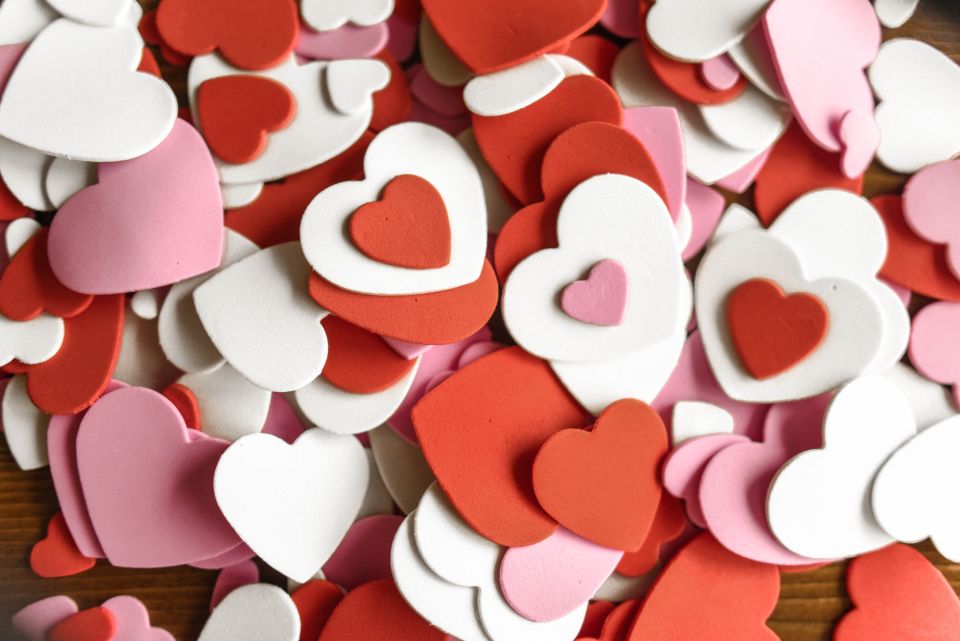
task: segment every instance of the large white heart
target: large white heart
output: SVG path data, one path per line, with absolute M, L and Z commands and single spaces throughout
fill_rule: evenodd
M 268 584 L 258 583 L 239 587 L 230 592 L 217 606 L 212 612 L 201 633 L 198 641 L 295 641 L 299 638 L 301 626 L 300 616 L 295 604 L 289 595 L 278 587 Z
M 660 49 L 672 57 L 690 62 L 700 62 L 722 54 L 742 40 L 759 19 L 770 0 L 724 0 L 720 2 L 713 0 L 658 0 L 648 12 L 646 26 L 652 42 Z
M 394 8 L 394 0 L 301 0 L 301 14 L 305 22 L 313 29 L 317 31 L 326 31 L 336 29 L 348 23 L 361 26 L 371 26 L 384 21 L 389 18 Z

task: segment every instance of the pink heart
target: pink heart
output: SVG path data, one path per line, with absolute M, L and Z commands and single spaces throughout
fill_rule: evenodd
M 372 581 L 392 578 L 390 563 L 391 549 L 394 538 L 404 518 L 394 515 L 376 515 L 360 519 L 354 523 L 331 557 L 321 568 L 325 577 L 348 591 Z
M 772 144 L 771 146 L 738 170 L 714 183 L 714 185 L 738 194 L 744 193 L 753 183 L 759 173 L 766 163 L 773 150 Z
M 591 269 L 587 279 L 573 282 L 565 287 L 561 296 L 561 307 L 568 316 L 585 323 L 602 326 L 616 326 L 623 323 L 627 303 L 628 277 L 625 269 L 621 263 L 612 259 L 605 259 L 595 264 Z
M 188 565 L 199 569 L 212 570 L 220 570 L 253 558 L 256 554 L 245 544 L 241 543 L 223 553 L 210 558 L 192 562 Z
M 291 444 L 302 434 L 305 428 L 295 410 L 281 393 L 272 394 L 267 416 L 261 432 L 273 435 Z
M 258 567 L 254 561 L 248 559 L 236 564 L 225 567 L 220 571 L 214 585 L 210 606 L 211 611 L 228 595 L 237 588 L 259 582 L 260 576 Z
M 722 55 L 703 61 L 700 67 L 700 73 L 703 80 L 708 86 L 715 90 L 720 91 L 726 90 L 732 88 L 740 78 L 740 73 L 739 69 L 728 55 L 722 53 Z
M 909 346 L 910 361 L 923 376 L 941 384 L 952 385 L 955 402 L 960 399 L 960 330 L 960 303 L 944 302 L 935 302 L 928 305 L 915 315 L 912 324 Z
M 502 559 L 499 572 L 500 587 L 506 602 L 520 615 L 532 621 L 551 621 L 568 614 L 590 599 L 601 585 L 613 572 L 623 555 L 622 551 L 604 547 L 582 538 L 564 528 L 560 527 L 546 539 L 530 546 L 507 549 Z
M 708 463 L 714 456 L 725 448 L 751 442 L 746 437 L 736 434 L 711 434 L 687 440 L 669 454 L 663 463 L 663 485 L 665 490 L 676 497 L 684 500 L 688 518 L 698 527 L 706 527 L 706 521 L 699 500 L 699 492 L 703 473 Z
M 141 601 L 131 596 L 118 596 L 105 601 L 101 606 L 107 609 L 114 615 L 116 623 L 116 632 L 110 641 L 175 641 L 172 634 L 161 628 L 151 627 L 148 610 Z
M 223 212 L 217 171 L 205 142 L 195 129 L 183 120 L 177 120 L 171 132 L 163 142 L 145 155 L 126 161 L 98 165 L 99 183 L 80 191 L 60 209 L 51 227 L 48 240 L 48 255 L 53 272 L 63 284 L 78 292 L 97 294 L 119 293 L 153 288 L 177 282 L 213 269 L 220 264 L 223 236 Z
M 13 629 L 17 631 L 24 641 L 46 641 L 47 632 L 63 620 L 78 612 L 78 605 L 68 596 L 51 596 L 27 605 L 12 616 L 11 622 Z
M 682 259 L 686 261 L 698 253 L 704 247 L 716 228 L 726 207 L 726 200 L 722 194 L 708 186 L 704 185 L 692 178 L 687 179 L 686 205 L 692 220 L 692 231 L 690 239 L 682 253 Z
M 115 566 L 143 568 L 172 566 L 211 558 L 239 545 L 240 540 L 221 514 L 214 497 L 213 476 L 218 460 L 229 444 L 217 439 L 207 438 L 191 441 L 189 431 L 176 407 L 160 394 L 148 389 L 131 387 L 106 394 L 89 409 L 81 422 L 77 440 L 77 455 L 81 484 L 94 528 L 108 559 Z
M 857 178 L 866 172 L 875 155 L 880 143 L 880 131 L 873 114 L 872 110 L 868 112 L 856 111 L 850 111 L 841 119 L 838 135 L 843 147 L 841 162 L 841 168 L 845 176 L 849 178 Z
M 950 160 L 925 167 L 911 178 L 904 189 L 903 198 L 904 215 L 909 226 L 921 237 L 933 243 L 947 245 L 947 254 L 948 266 L 955 277 L 960 278 L 960 190 L 960 160 Z
M 380 23 L 367 27 L 361 27 L 348 23 L 337 29 L 319 32 L 301 26 L 295 49 L 296 53 L 310 60 L 330 60 L 373 57 L 388 43 L 389 31 L 386 23 Z
M 645 106 L 624 109 L 623 127 L 639 140 L 654 161 L 663 180 L 668 208 L 672 219 L 675 223 L 679 218 L 686 199 L 687 181 L 685 150 L 682 130 L 677 110 L 671 107 Z

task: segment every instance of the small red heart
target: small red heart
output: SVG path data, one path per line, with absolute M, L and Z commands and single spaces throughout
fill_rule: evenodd
M 655 48 L 648 38 L 641 37 L 643 52 L 650 67 L 662 84 L 679 96 L 693 103 L 705 105 L 717 105 L 731 102 L 745 91 L 748 83 L 743 74 L 731 88 L 724 90 L 714 90 L 701 79 L 700 64 L 684 62 L 670 58 Z
M 266 148 L 269 133 L 283 129 L 291 124 L 296 114 L 296 99 L 285 85 L 270 78 L 258 76 L 238 74 L 209 79 L 203 82 L 197 90 L 197 116 L 203 136 L 213 152 L 224 161 L 237 164 L 251 162 L 260 156 Z
M 625 553 L 616 569 L 618 573 L 628 576 L 637 577 L 652 571 L 660 561 L 661 553 L 661 547 L 665 544 L 678 538 L 683 532 L 687 524 L 686 512 L 682 501 L 664 491 L 661 495 L 661 500 L 646 540 L 643 545 L 638 551 Z
M 408 605 L 392 580 L 386 579 L 367 583 L 351 591 L 340 601 L 320 635 L 318 641 L 382 641 L 386 639 L 393 641 L 445 641 L 447 635 L 439 629 L 434 627 Z
M 662 493 L 658 466 L 668 450 L 667 433 L 661 418 L 649 405 L 634 399 L 624 399 L 611 404 L 598 417 L 592 430 L 566 429 L 551 436 L 538 451 L 533 467 L 533 484 L 537 499 L 546 512 L 568 529 L 586 539 L 612 549 L 635 551 L 642 547 L 648 536 Z
M 168 386 L 162 391 L 162 395 L 174 405 L 184 420 L 184 422 L 190 429 L 202 430 L 202 416 L 197 397 L 191 389 L 179 383 L 173 383 Z
M 55 578 L 71 576 L 81 573 L 95 566 L 96 560 L 84 556 L 77 548 L 70 533 L 62 513 L 58 512 L 50 521 L 48 525 L 46 538 L 36 543 L 32 548 L 29 562 L 34 573 L 43 578 Z
M 466 2 L 462 0 L 422 0 L 423 9 L 443 41 L 459 60 L 477 74 L 485 74 L 504 69 L 532 59 L 568 42 L 594 25 L 606 10 L 606 0 L 567 0 L 561 3 L 554 0 L 485 0 L 481 2 Z
M 110 641 L 117 634 L 117 623 L 115 617 L 109 609 L 102 607 L 94 607 L 77 613 L 61 621 L 47 632 L 47 641 Z
M 352 214 L 348 225 L 353 244 L 364 254 L 377 262 L 412 269 L 436 269 L 449 264 L 451 256 L 451 233 L 446 206 L 440 194 L 430 182 L 416 175 L 401 175 L 392 179 L 383 190 L 381 200 L 363 205 Z
M 897 544 L 876 552 L 853 559 L 847 571 L 847 588 L 855 609 L 847 614 L 834 629 L 833 641 L 900 641 L 910 639 L 929 641 L 956 641 L 960 628 L 960 601 L 947 580 L 921 553 L 905 545 Z
M 178 52 L 190 56 L 197 56 L 218 50 L 228 62 L 242 69 L 263 70 L 278 65 L 292 53 L 299 30 L 299 17 L 297 5 L 291 0 L 162 0 L 157 10 L 156 26 L 163 41 Z
M 342 390 L 356 394 L 368 394 L 382 391 L 392 386 L 409 373 L 417 361 L 403 358 L 376 334 L 351 324 L 338 317 L 330 315 L 323 319 L 322 324 L 327 335 L 328 345 L 328 355 L 322 373 L 328 382 Z
M 727 320 L 733 345 L 742 363 L 751 376 L 759 380 L 770 378 L 790 369 L 815 351 L 826 337 L 829 327 L 829 312 L 820 299 L 808 293 L 795 293 L 787 296 L 776 282 L 765 279 L 753 279 L 740 284 L 730 294 L 727 304 Z
M 298 611 L 301 622 L 301 628 L 300 641 L 317 641 L 321 633 L 337 606 L 343 598 L 343 593 L 338 586 L 327 580 L 311 580 L 298 588 L 290 595 Z

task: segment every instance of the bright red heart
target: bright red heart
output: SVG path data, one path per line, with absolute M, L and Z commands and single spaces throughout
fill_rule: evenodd
M 855 608 L 843 618 L 834 630 L 833 641 L 901 641 L 909 639 L 928 641 L 956 641 L 960 628 L 960 602 L 949 582 L 920 552 L 905 545 L 897 544 L 876 552 L 853 559 L 847 571 L 847 589 Z
M 46 538 L 36 543 L 31 550 L 29 562 L 34 573 L 43 578 L 55 578 L 71 576 L 81 573 L 95 566 L 96 560 L 84 556 L 77 548 L 68 529 L 63 513 L 59 512 L 49 521 Z
M 531 479 L 531 470 L 537 453 L 545 441 L 558 431 L 571 426 L 590 424 L 590 417 L 569 394 L 546 363 L 515 346 L 494 352 L 459 370 L 426 395 L 412 410 L 412 421 L 425 457 L 443 489 L 461 516 L 480 534 L 506 547 L 527 546 L 544 539 L 556 529 L 556 523 L 538 504 Z
M 349 592 L 337 606 L 320 635 L 319 641 L 383 641 L 387 639 L 394 641 L 445 641 L 447 635 L 439 629 L 434 627 L 408 605 L 392 580 L 379 580 L 362 585 Z
M 566 528 L 586 539 L 608 548 L 630 551 L 640 550 L 646 540 L 660 501 L 662 487 L 659 476 L 659 465 L 668 450 L 667 432 L 660 417 L 648 404 L 634 399 L 624 399 L 611 404 L 598 417 L 592 430 L 566 429 L 551 436 L 539 450 L 533 466 L 533 485 L 537 499 L 544 510 Z
M 462 0 L 422 0 L 423 9 L 443 41 L 459 60 L 477 74 L 485 74 L 504 69 L 535 58 L 565 44 L 594 25 L 606 10 L 606 0 L 567 0 L 560 2 L 553 0 L 485 0 L 481 2 L 466 2 Z
M 349 223 L 349 232 L 354 245 L 366 256 L 381 263 L 412 269 L 433 269 L 445 267 L 451 260 L 451 233 L 447 210 L 441 195 L 431 183 L 417 175 L 401 175 L 392 179 L 383 190 L 381 200 L 363 205 L 352 214 Z
M 157 10 L 156 19 L 157 28 L 164 42 L 180 53 L 191 56 L 213 53 L 217 49 L 228 62 L 242 69 L 263 70 L 278 65 L 292 53 L 299 31 L 299 16 L 297 4 L 290 0 L 162 0 Z
M 408 120 L 412 109 L 412 99 L 408 84 L 406 73 L 390 52 L 387 47 L 374 57 L 390 67 L 390 80 L 386 87 L 372 95 L 373 105 L 373 112 L 369 128 L 373 131 L 378 132 L 388 127 Z
M 117 622 L 115 617 L 109 609 L 102 607 L 94 607 L 77 613 L 59 622 L 47 632 L 47 641 L 110 641 L 117 634 Z
M 28 215 L 31 211 L 17 199 L 2 180 L 0 178 L 0 221 L 11 221 Z
M 338 586 L 329 581 L 323 580 L 311 580 L 298 588 L 290 595 L 299 613 L 301 625 L 300 641 L 317 641 L 327 622 L 344 595 Z
M 165 388 L 162 392 L 163 396 L 169 400 L 177 409 L 183 418 L 186 425 L 191 429 L 202 430 L 202 416 L 197 397 L 191 389 L 179 383 L 173 383 Z
M 661 557 L 661 549 L 663 545 L 678 538 L 683 532 L 687 524 L 685 509 L 682 501 L 664 491 L 661 495 L 660 503 L 649 532 L 643 545 L 638 551 L 625 553 L 616 569 L 618 573 L 636 578 L 653 570 L 659 562 Z
M 666 640 L 678 641 L 779 641 L 779 637 L 765 624 L 779 599 L 780 581 L 778 569 L 774 566 L 749 560 L 729 552 L 708 533 L 702 533 L 680 550 L 659 576 L 643 603 L 626 641 Z
M 345 391 L 357 394 L 369 394 L 385 390 L 399 381 L 415 366 L 417 360 L 408 360 L 402 357 L 377 335 L 347 322 L 335 316 L 327 316 L 321 323 L 325 329 L 328 343 L 328 355 L 322 373 L 323 377 L 333 385 Z
M 778 284 L 766 279 L 754 279 L 737 285 L 727 300 L 727 320 L 733 345 L 744 367 L 753 378 L 760 380 L 767 379 L 790 369 L 815 351 L 826 337 L 829 327 L 829 311 L 820 299 L 808 293 L 785 294 Z
M 48 228 L 40 230 L 19 249 L 0 277 L 0 313 L 13 320 L 22 321 L 30 320 L 45 311 L 53 315 L 66 318 L 76 316 L 88 308 L 94 299 L 92 295 L 78 293 L 61 284 L 54 274 L 50 266 L 47 253 Z
M 742 74 L 733 86 L 725 90 L 714 90 L 701 79 L 700 64 L 684 62 L 670 58 L 655 48 L 648 38 L 642 36 L 643 52 L 653 72 L 666 87 L 679 96 L 693 103 L 705 105 L 716 105 L 730 102 L 742 94 L 748 85 L 748 81 Z
M 197 116 L 202 133 L 212 152 L 224 161 L 237 164 L 247 163 L 259 157 L 266 148 L 269 133 L 284 129 L 291 124 L 296 114 L 297 105 L 295 97 L 285 85 L 270 78 L 258 76 L 238 74 L 209 79 L 203 82 L 197 90 Z

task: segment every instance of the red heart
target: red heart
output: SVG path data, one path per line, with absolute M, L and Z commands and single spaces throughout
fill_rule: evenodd
M 567 0 L 561 3 L 554 0 L 485 0 L 481 2 L 466 2 L 462 0 L 422 0 L 423 9 L 443 41 L 459 60 L 477 74 L 485 74 L 504 69 L 540 56 L 565 43 L 586 31 L 598 21 L 606 9 L 606 0 Z
M 775 282 L 765 279 L 754 279 L 742 283 L 733 290 L 727 301 L 727 320 L 733 345 L 742 363 L 751 376 L 759 380 L 769 378 L 788 370 L 804 359 L 818 348 L 826 336 L 829 328 L 829 312 L 820 299 L 808 293 L 785 294 Z
M 214 153 L 223 160 L 231 163 L 240 164 L 252 161 L 259 157 L 266 148 L 269 133 L 283 129 L 291 124 L 296 114 L 297 103 L 295 97 L 285 85 L 270 78 L 258 76 L 238 74 L 209 79 L 203 82 L 197 90 L 197 116 L 204 138 Z
M 356 588 L 348 593 L 337 606 L 317 641 L 383 641 L 387 639 L 394 641 L 445 641 L 447 635 L 439 629 L 434 627 L 409 606 L 399 592 L 392 580 L 386 579 L 371 582 Z
M 631 551 L 639 550 L 646 540 L 660 501 L 662 487 L 659 476 L 659 464 L 669 448 L 666 429 L 659 415 L 647 404 L 633 398 L 614 402 L 599 415 L 592 430 L 566 429 L 551 436 L 539 450 L 533 466 L 533 485 L 537 499 L 544 510 L 566 528 L 584 538 L 609 548 Z
M 115 617 L 109 609 L 102 607 L 94 607 L 77 613 L 59 622 L 47 632 L 47 641 L 110 641 L 117 634 L 117 623 Z
M 374 57 L 390 67 L 390 80 L 386 87 L 372 95 L 373 105 L 373 112 L 369 128 L 373 131 L 378 132 L 388 127 L 408 120 L 412 109 L 412 99 L 408 84 L 406 73 L 386 47 Z
M 401 175 L 392 179 L 383 190 L 381 200 L 363 205 L 352 214 L 349 223 L 349 232 L 354 245 L 365 255 L 378 262 L 411 269 L 436 269 L 449 264 L 451 256 L 451 233 L 446 206 L 440 194 L 430 182 L 416 175 Z
M 31 211 L 17 199 L 2 180 L 0 178 L 0 221 L 11 221 L 28 215 Z
M 670 562 L 657 579 L 633 623 L 627 641 L 665 640 L 676 641 L 779 641 L 779 637 L 765 624 L 779 599 L 780 585 L 779 573 L 777 567 L 746 559 L 729 552 L 708 533 L 702 533 L 685 546 Z
M 327 622 L 344 595 L 338 586 L 329 581 L 323 580 L 311 580 L 294 591 L 291 596 L 300 616 L 301 626 L 300 641 L 317 641 Z
M 88 308 L 93 300 L 93 295 L 77 293 L 61 284 L 51 270 L 47 254 L 48 229 L 44 228 L 39 231 L 19 249 L 0 277 L 0 313 L 13 320 L 22 321 L 30 320 L 45 311 L 53 315 L 67 318 L 81 313 Z
M 714 90 L 701 79 L 700 64 L 688 63 L 672 59 L 657 50 L 647 37 L 641 36 L 643 52 L 650 67 L 661 83 L 674 93 L 691 102 L 704 105 L 717 105 L 730 102 L 742 94 L 746 89 L 748 81 L 742 74 L 733 86 L 725 90 Z
M 175 406 L 189 428 L 198 430 L 202 430 L 202 416 L 197 397 L 191 389 L 179 383 L 173 383 L 165 388 L 162 392 L 163 396 Z
M 568 426 L 589 424 L 589 415 L 576 403 L 553 373 L 548 364 L 515 346 L 494 352 L 459 370 L 426 395 L 412 410 L 412 421 L 425 457 L 444 491 L 464 519 L 480 534 L 504 546 L 513 547 L 530 545 L 544 539 L 556 529 L 556 522 L 538 505 L 531 479 L 531 469 L 538 450 L 549 437 Z
M 292 53 L 299 32 L 299 17 L 297 5 L 291 0 L 162 0 L 157 10 L 156 19 L 157 28 L 164 42 L 180 53 L 191 56 L 206 54 L 218 50 L 228 62 L 243 69 L 262 70 L 278 65 Z
M 855 608 L 843 618 L 834 630 L 833 641 L 900 641 L 910 639 L 929 641 L 956 641 L 960 628 L 960 603 L 949 582 L 921 553 L 905 545 L 898 544 L 854 559 L 847 570 L 847 589 Z
M 95 566 L 96 560 L 84 556 L 77 548 L 68 529 L 66 522 L 62 513 L 58 512 L 50 521 L 48 525 L 46 538 L 36 543 L 32 548 L 29 562 L 34 573 L 43 578 L 55 578 L 71 576 L 81 573 Z
M 619 97 L 605 82 L 591 76 L 574 76 L 566 79 L 548 95 L 528 107 L 503 116 L 489 117 L 473 115 L 472 122 L 477 141 L 484 157 L 503 184 L 522 204 L 526 205 L 543 199 L 540 184 L 541 165 L 548 148 L 555 138 L 574 125 L 594 121 L 605 122 L 620 126 L 623 120 L 623 112 Z
M 328 382 L 345 391 L 357 394 L 368 394 L 382 391 L 392 386 L 409 373 L 417 361 L 403 358 L 377 335 L 347 322 L 335 316 L 327 316 L 322 322 L 328 340 L 328 355 L 322 373 Z
M 661 547 L 665 544 L 678 538 L 683 532 L 687 524 L 687 520 L 684 506 L 681 500 L 665 492 L 661 496 L 660 503 L 649 532 L 643 545 L 638 551 L 625 553 L 616 569 L 619 574 L 634 577 L 643 575 L 653 570 L 660 561 L 661 553 Z

